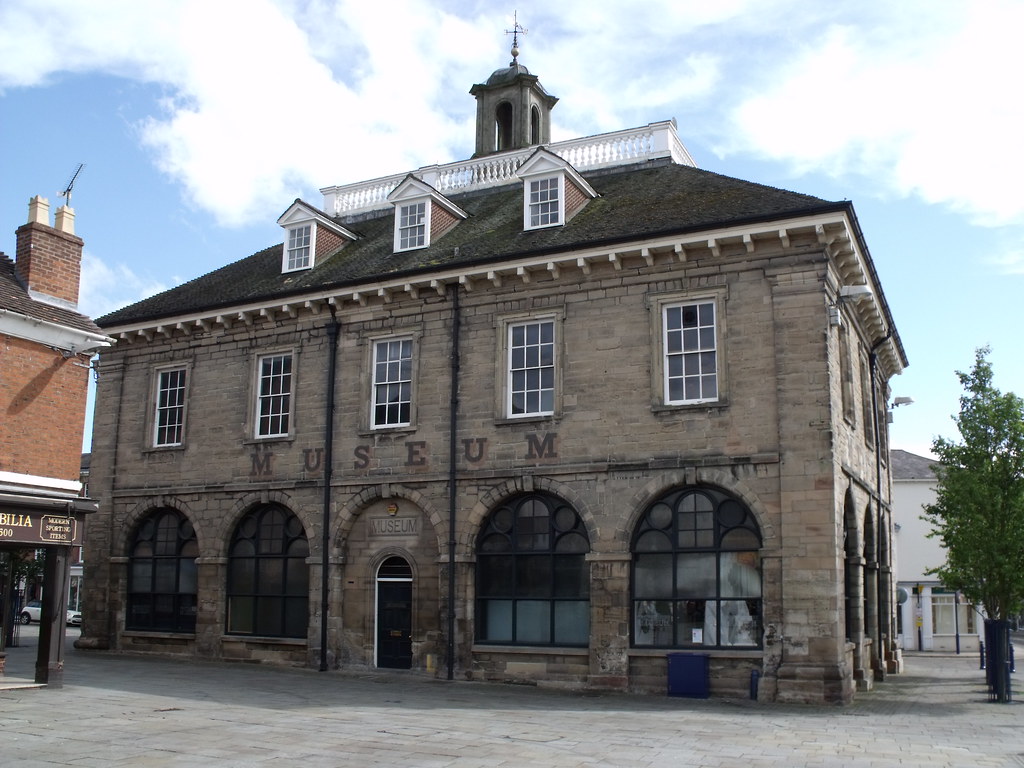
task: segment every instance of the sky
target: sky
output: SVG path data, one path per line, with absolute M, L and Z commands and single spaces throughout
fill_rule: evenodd
M 1022 0 L 643 0 L 518 0 L 507 7 L 493 2 L 421 0 L 89 0 L 4 0 L 0 5 L 0 250 L 13 257 L 16 228 L 27 221 L 29 198 L 40 193 L 56 208 L 75 168 L 85 164 L 70 193 L 78 233 L 85 241 L 80 309 L 93 318 L 201 275 L 283 240 L 276 221 L 296 197 L 322 206 L 321 188 L 468 158 L 474 150 L 475 101 L 467 91 L 509 62 L 514 12 L 522 28 L 519 59 L 559 101 L 551 117 L 554 141 L 676 118 L 680 137 L 700 168 L 829 200 L 852 200 L 910 365 L 891 382 L 893 395 L 915 400 L 892 414 L 891 446 L 927 456 L 937 435 L 953 439 L 962 388 L 955 372 L 971 370 L 977 348 L 988 345 L 997 388 L 1024 395 L 1024 361 L 1017 335 L 1024 282 L 1024 149 L 1024 101 L 1019 94 Z

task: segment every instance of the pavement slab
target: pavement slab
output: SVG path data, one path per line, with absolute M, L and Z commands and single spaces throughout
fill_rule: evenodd
M 306 766 L 413 766 L 417 768 L 498 768 L 524 766 L 543 768 L 785 767 L 790 768 L 1024 768 L 1024 704 L 991 704 L 977 657 L 934 654 L 906 654 L 904 674 L 891 676 L 844 707 L 568 691 L 518 685 L 439 680 L 411 672 L 354 673 L 134 656 L 73 649 L 71 630 L 62 688 L 29 686 L 35 653 L 30 628 L 23 628 L 22 644 L 8 650 L 7 676 L 0 679 L 0 764 L 25 766 L 86 766 L 159 768 L 163 766 L 265 766 L 273 762 Z

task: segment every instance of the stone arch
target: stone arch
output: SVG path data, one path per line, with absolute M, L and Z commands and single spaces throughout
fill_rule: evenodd
M 204 541 L 212 546 L 212 540 L 207 540 L 202 530 L 203 526 L 187 502 L 177 497 L 161 497 L 149 498 L 134 505 L 126 514 L 123 525 L 117 528 L 116 539 L 113 543 L 112 551 L 128 556 L 129 545 L 134 534 L 140 524 L 152 513 L 162 509 L 174 509 L 186 517 L 192 525 L 199 547 L 201 557 L 207 554 L 204 550 Z
M 315 557 L 318 552 L 319 540 L 314 534 L 316 527 L 307 517 L 305 511 L 293 505 L 293 498 L 285 492 L 272 490 L 256 493 L 256 492 L 244 494 L 236 498 L 229 511 L 220 519 L 221 527 L 218 538 L 219 551 L 216 556 L 228 557 L 231 536 L 243 516 L 258 506 L 273 504 L 279 505 L 295 515 L 302 524 L 310 549 L 310 554 Z
M 331 546 L 337 552 L 343 551 L 350 532 L 357 519 L 370 504 L 379 501 L 394 498 L 404 499 L 413 503 L 421 510 L 429 522 L 436 538 L 438 553 L 446 553 L 446 515 L 431 502 L 429 498 L 419 491 L 401 485 L 379 484 L 364 488 L 335 508 L 335 529 L 331 536 Z
M 458 542 L 459 554 L 472 558 L 475 553 L 476 539 L 487 516 L 499 503 L 508 497 L 524 493 L 545 492 L 557 497 L 571 505 L 585 525 L 592 552 L 597 551 L 595 544 L 600 538 L 600 531 L 596 523 L 594 511 L 582 496 L 570 485 L 542 476 L 525 475 L 518 478 L 505 481 L 493 487 L 480 497 L 467 516 L 467 524 Z
M 632 507 L 627 516 L 621 517 L 615 531 L 615 545 L 623 551 L 629 552 L 632 534 L 648 506 L 672 488 L 703 485 L 715 487 L 741 500 L 755 517 L 762 539 L 762 547 L 768 547 L 776 538 L 775 527 L 768 520 L 764 511 L 764 505 L 757 494 L 745 483 L 729 471 L 712 468 L 685 468 L 663 474 L 653 478 L 635 493 L 631 501 Z
M 420 571 L 419 564 L 414 554 L 406 548 L 398 546 L 388 546 L 379 550 L 372 555 L 369 560 L 369 569 L 372 574 L 375 582 L 381 565 L 390 558 L 394 557 L 398 557 L 404 560 L 409 566 L 412 573 L 412 579 L 414 583 L 420 578 Z

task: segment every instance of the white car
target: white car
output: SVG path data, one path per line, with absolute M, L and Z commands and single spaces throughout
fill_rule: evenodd
M 35 600 L 26 604 L 22 609 L 20 615 L 20 619 L 21 623 L 26 625 L 34 621 L 39 623 L 41 614 L 41 601 Z M 80 612 L 70 609 L 66 611 L 66 624 L 74 626 L 80 626 L 82 622 L 82 616 Z

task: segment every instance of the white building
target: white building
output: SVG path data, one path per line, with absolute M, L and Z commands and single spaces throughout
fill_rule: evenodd
M 937 480 L 933 468 L 934 460 L 894 448 L 891 452 L 893 514 L 896 546 L 897 592 L 899 602 L 898 627 L 901 647 L 905 650 L 952 651 L 959 649 L 963 652 L 978 651 L 983 624 L 980 610 L 966 602 L 956 590 L 947 587 L 927 571 L 943 564 L 945 558 L 941 541 L 927 536 L 932 531 L 930 523 L 922 519 L 923 507 L 935 501 Z

